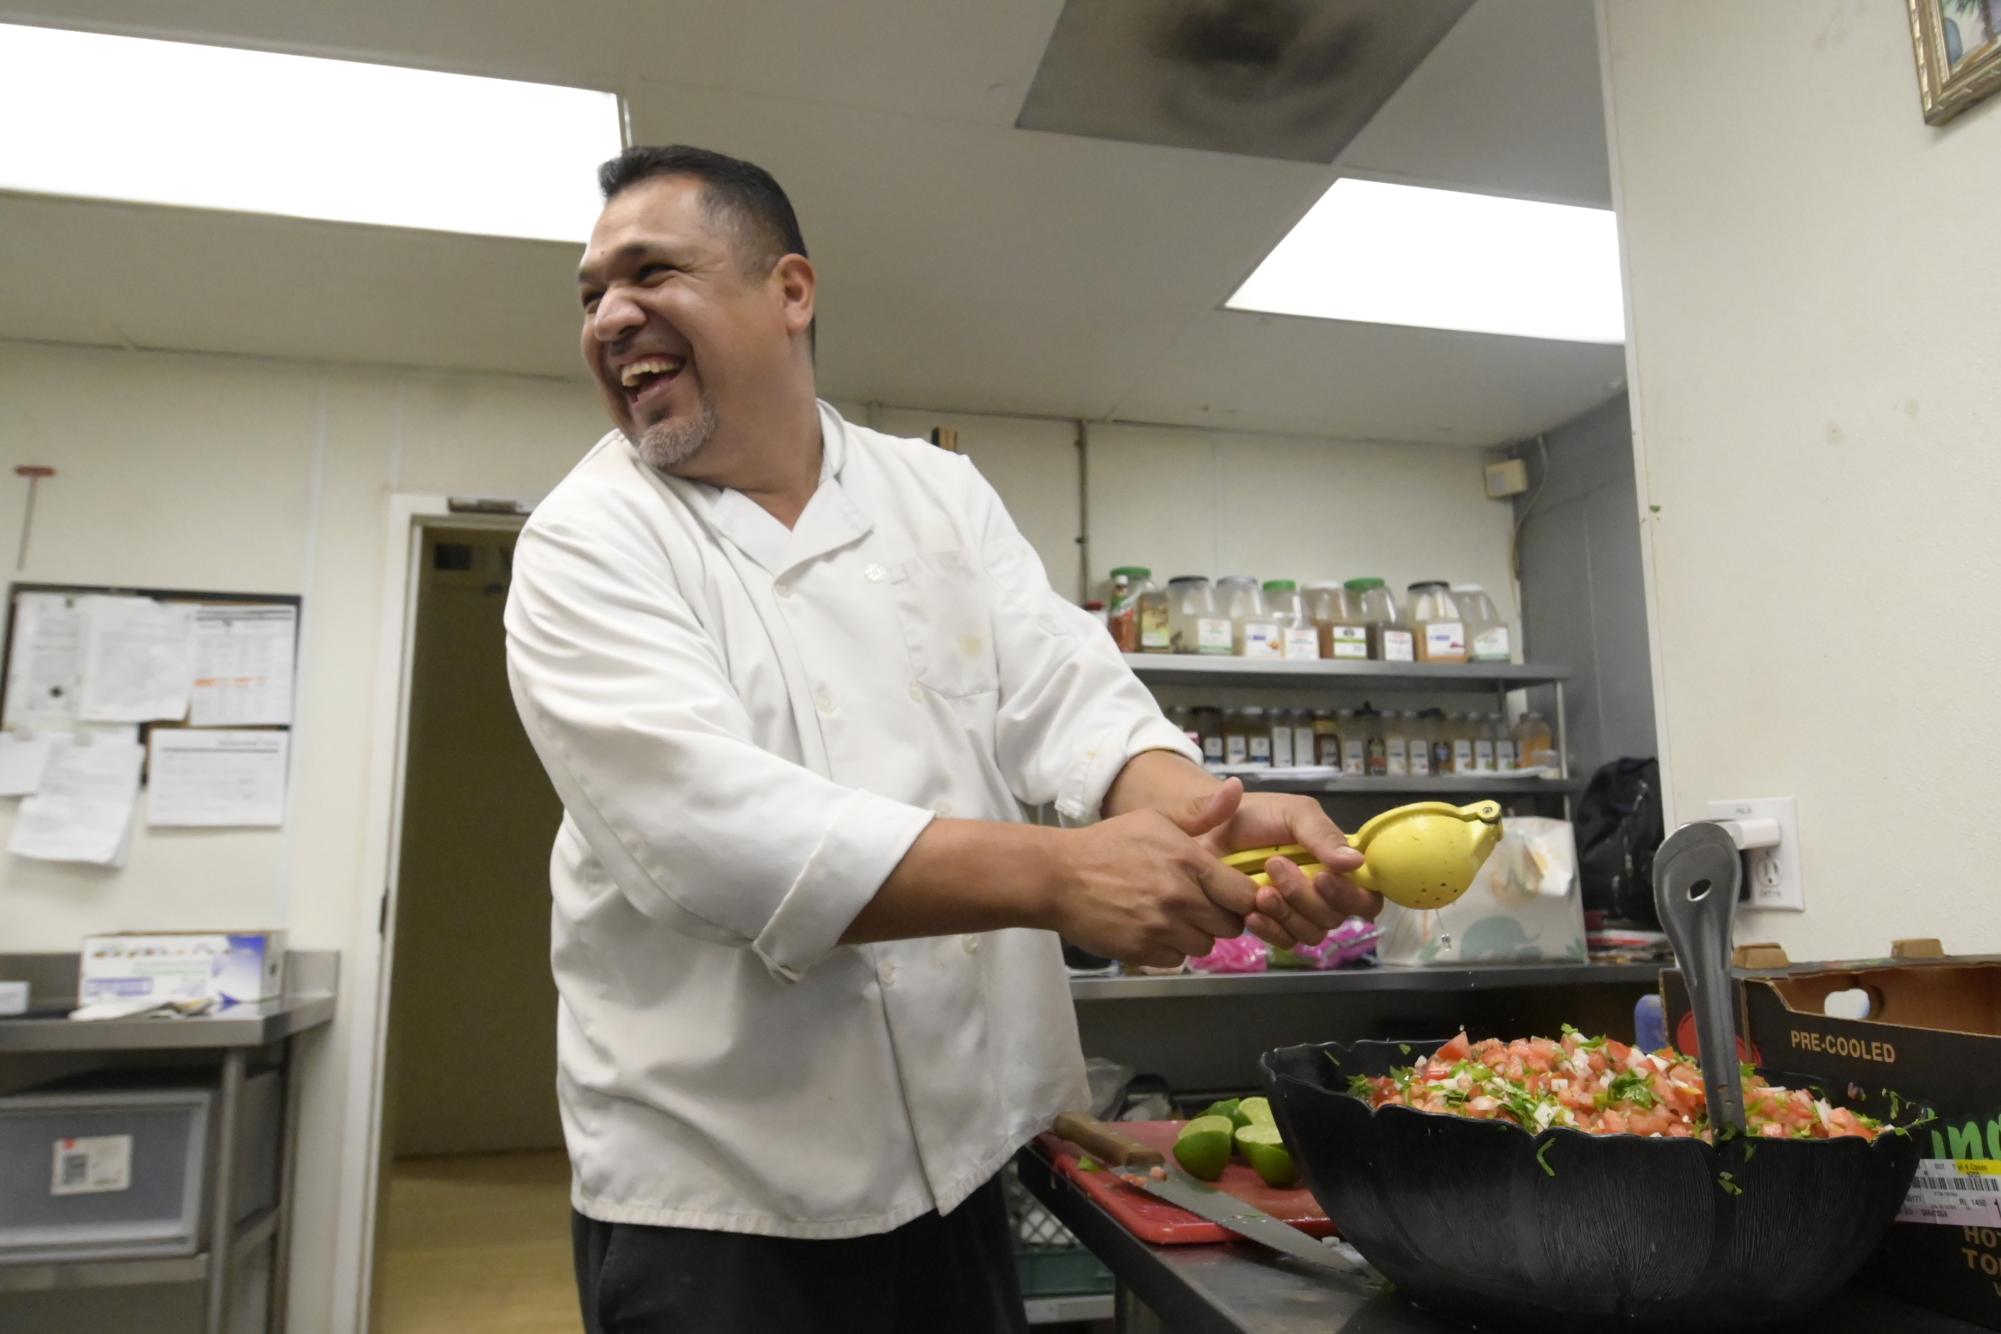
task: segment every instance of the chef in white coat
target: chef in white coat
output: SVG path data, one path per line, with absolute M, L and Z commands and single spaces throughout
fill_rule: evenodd
M 697 148 L 631 148 L 599 172 L 606 202 L 579 270 L 583 355 L 614 426 L 536 509 L 517 543 L 506 619 L 508 668 L 521 720 L 565 807 L 552 858 L 552 964 L 560 995 L 558 1092 L 573 1170 L 573 1231 L 585 1326 L 594 1332 L 1021 1330 L 1024 1321 L 997 1174 L 1015 1150 L 1087 1093 L 1057 935 L 1102 956 L 1166 966 L 1248 929 L 1278 944 L 1314 941 L 1345 916 L 1380 906 L 1342 874 L 1360 861 L 1313 799 L 1253 794 L 1209 776 L 1092 619 L 1057 595 L 996 494 L 966 458 L 852 425 L 815 395 L 815 273 L 786 195 L 761 168 Z M 1218 860 L 1231 849 L 1303 842 L 1331 871 L 1311 880 L 1281 858 L 1262 889 Z M 1026 824 L 1024 807 L 1052 805 L 1065 827 Z

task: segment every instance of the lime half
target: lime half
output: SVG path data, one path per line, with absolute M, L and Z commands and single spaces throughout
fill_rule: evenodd
M 1203 1116 L 1190 1121 L 1181 1131 L 1173 1147 L 1174 1157 L 1192 1175 L 1203 1180 L 1214 1180 L 1221 1176 L 1231 1157 L 1233 1126 L 1228 1118 L 1221 1116 Z
M 1249 1125 L 1236 1131 L 1235 1142 L 1254 1170 L 1267 1184 L 1279 1188 L 1288 1188 L 1297 1184 L 1299 1176 L 1293 1157 L 1283 1143 L 1278 1129 L 1267 1125 Z

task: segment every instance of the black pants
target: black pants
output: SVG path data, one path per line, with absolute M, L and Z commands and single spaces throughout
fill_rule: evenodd
M 1001 1183 L 996 1176 L 945 1217 L 930 1213 L 887 1233 L 842 1240 L 803 1240 L 680 1228 L 605 1223 L 573 1213 L 573 1246 L 586 1334 L 1026 1334 L 1027 1328 Z

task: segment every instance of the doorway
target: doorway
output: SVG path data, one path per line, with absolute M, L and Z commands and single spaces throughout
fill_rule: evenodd
M 504 1334 L 572 1334 L 577 1323 L 568 1227 L 568 1170 L 555 1094 L 555 991 L 549 968 L 548 856 L 561 807 L 517 721 L 505 674 L 503 615 L 517 528 L 421 526 L 414 539 L 396 890 L 384 912 L 390 955 L 381 1133 L 383 1171 L 371 1327 L 377 1334 L 456 1334 L 467 1327 Z

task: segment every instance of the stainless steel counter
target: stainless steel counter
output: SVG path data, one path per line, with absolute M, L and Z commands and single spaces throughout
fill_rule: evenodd
M 1464 1334 L 1465 1327 L 1424 1313 L 1377 1281 L 1318 1270 L 1247 1242 L 1186 1246 L 1156 1246 L 1140 1241 L 1060 1174 L 1031 1146 L 1018 1156 L 1021 1182 L 1111 1270 L 1118 1282 L 1117 1311 L 1121 1334 L 1172 1331 L 1176 1334 Z M 1848 1289 L 1799 1327 L 1823 1334 L 1979 1334 L 1978 1326 L 1926 1311 L 1862 1289 Z

